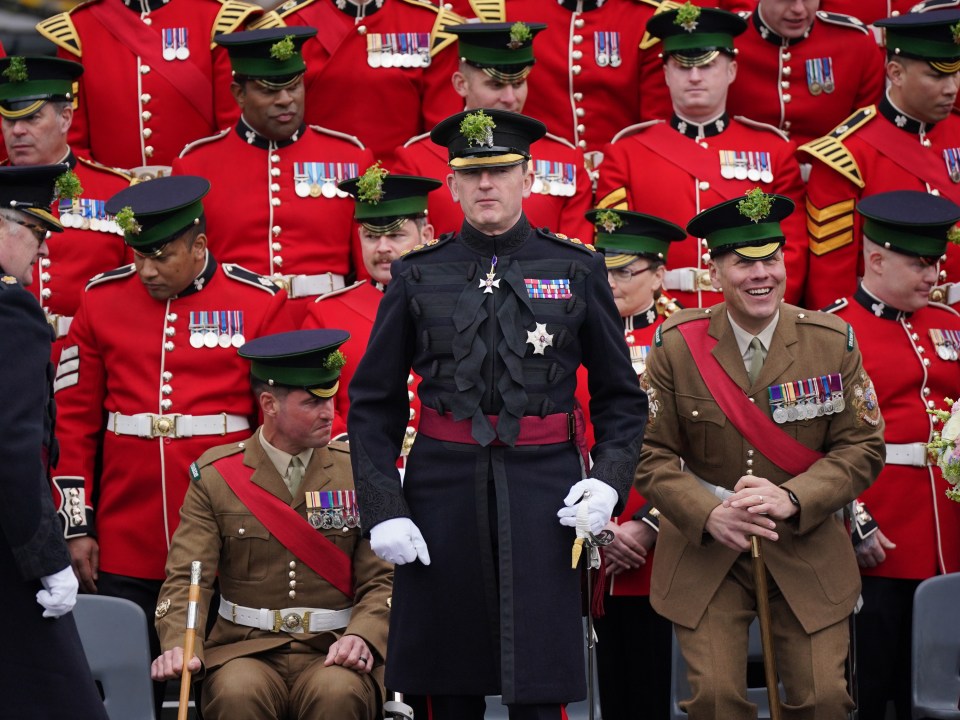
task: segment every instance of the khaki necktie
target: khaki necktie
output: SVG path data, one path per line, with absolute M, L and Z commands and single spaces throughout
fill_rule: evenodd
M 753 337 L 749 346 L 753 350 L 748 371 L 748 377 L 751 384 L 755 383 L 759 375 L 765 359 L 766 351 L 762 343 L 758 337 Z
M 290 461 L 285 478 L 285 483 L 290 491 L 291 495 L 295 496 L 302 482 L 304 471 L 304 467 L 301 459 L 297 456 L 293 456 Z

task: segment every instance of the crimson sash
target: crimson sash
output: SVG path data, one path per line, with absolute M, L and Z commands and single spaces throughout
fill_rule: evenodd
M 160 30 L 147 26 L 136 16 L 119 2 L 107 1 L 89 5 L 90 12 L 121 44 L 146 61 L 152 71 L 157 72 L 165 78 L 175 90 L 181 94 L 212 127 L 216 127 L 214 114 L 212 78 L 205 75 L 192 59 L 172 63 L 163 59 Z M 205 44 L 207 39 L 203 37 L 201 47 Z
M 250 481 L 254 469 L 244 466 L 242 454 L 233 454 L 212 463 L 238 498 L 263 525 L 289 550 L 314 571 L 349 598 L 354 598 L 352 563 L 349 556 L 331 541 L 311 527 L 307 520 L 291 507 L 266 490 Z
M 802 474 L 815 462 L 824 456 L 821 452 L 808 448 L 790 436 L 758 407 L 750 401 L 742 390 L 726 372 L 711 351 L 718 341 L 708 335 L 709 318 L 704 318 L 687 322 L 677 326 L 686 341 L 697 368 L 708 389 L 725 415 L 749 442 L 774 464 L 792 475 Z

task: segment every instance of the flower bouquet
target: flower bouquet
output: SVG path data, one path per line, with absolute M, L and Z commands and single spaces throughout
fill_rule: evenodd
M 946 492 L 947 496 L 953 501 L 960 502 L 960 449 L 957 445 L 957 439 L 960 434 L 960 403 L 948 398 L 944 398 L 948 410 L 932 409 L 926 411 L 940 420 L 943 424 L 942 429 L 933 433 L 933 441 L 927 445 L 932 458 L 941 469 L 943 476 L 950 485 Z

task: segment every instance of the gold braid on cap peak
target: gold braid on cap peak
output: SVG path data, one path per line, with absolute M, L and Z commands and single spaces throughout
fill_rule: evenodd
M 360 221 L 361 226 L 371 233 L 377 235 L 388 235 L 398 231 L 410 217 L 404 216 L 395 219 L 387 225 L 379 225 L 366 221 Z
M 954 74 L 960 71 L 960 59 L 945 61 L 940 61 L 928 60 L 928 64 L 935 70 L 940 73 L 948 75 Z
M 492 67 L 486 67 L 480 68 L 483 72 L 496 81 L 505 84 L 516 84 L 524 81 L 532 70 L 532 65 L 527 65 L 515 72 L 505 72 L 500 69 Z

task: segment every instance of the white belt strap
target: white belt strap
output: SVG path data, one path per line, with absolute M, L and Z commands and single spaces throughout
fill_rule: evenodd
M 925 443 L 919 443 L 897 444 L 886 444 L 886 464 L 899 465 L 918 467 L 926 467 L 929 463 L 928 451 Z
M 47 314 L 47 321 L 51 326 L 56 334 L 57 339 L 63 338 L 67 335 L 73 320 L 73 316 L 66 316 L 55 314 Z
M 163 415 L 148 413 L 142 413 L 131 415 L 109 412 L 107 430 L 118 435 L 128 435 L 146 438 L 155 438 L 159 437 L 180 438 L 196 436 L 219 435 L 247 430 L 251 427 L 248 420 L 245 416 L 222 413 L 215 415 L 199 416 L 175 414 Z
M 349 622 L 352 614 L 352 608 L 337 610 L 318 608 L 295 607 L 276 610 L 239 606 L 221 596 L 219 616 L 236 624 L 271 632 L 285 631 L 289 633 L 320 632 L 345 628 Z
M 706 291 L 717 292 L 713 287 L 710 278 L 709 270 L 692 268 L 679 268 L 666 271 L 664 277 L 664 288 L 668 290 L 676 290 L 686 292 Z
M 287 289 L 289 298 L 298 298 L 323 295 L 345 287 L 345 279 L 343 275 L 332 273 L 326 273 L 317 275 L 292 275 L 284 276 L 282 285 Z

